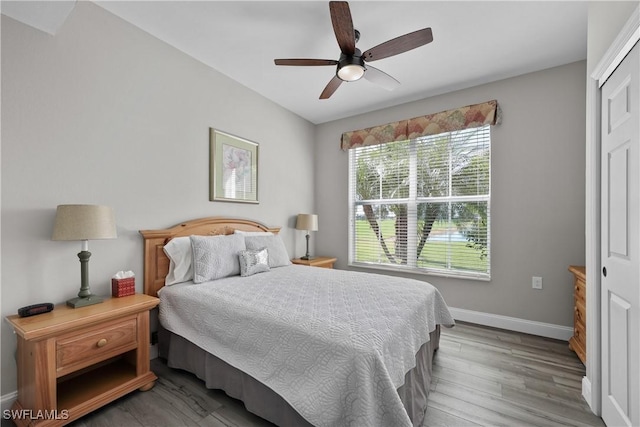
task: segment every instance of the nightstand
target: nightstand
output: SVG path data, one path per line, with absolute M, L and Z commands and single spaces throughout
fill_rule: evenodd
M 310 260 L 305 260 L 298 258 L 291 260 L 294 264 L 325 268 L 333 269 L 333 264 L 337 261 L 337 258 L 327 257 L 315 257 Z
M 157 377 L 150 369 L 149 350 L 149 311 L 160 302 L 157 298 L 142 294 L 106 299 L 103 303 L 75 309 L 63 304 L 58 305 L 49 313 L 22 318 L 17 315 L 7 317 L 17 336 L 18 398 L 11 410 L 21 411 L 22 416 L 12 420 L 19 426 L 62 426 L 136 389 L 147 391 L 153 386 Z

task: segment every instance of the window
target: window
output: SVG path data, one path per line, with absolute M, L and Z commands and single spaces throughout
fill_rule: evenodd
M 349 149 L 350 187 L 350 265 L 406 270 L 452 276 L 489 279 L 490 272 L 490 125 L 422 137 L 415 139 Z

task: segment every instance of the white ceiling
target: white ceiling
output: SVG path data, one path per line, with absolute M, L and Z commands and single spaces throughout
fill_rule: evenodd
M 2 0 L 0 3 L 0 12 L 7 16 L 48 33 L 54 35 L 64 22 L 75 6 L 75 0 L 50 2 L 40 1 L 10 1 Z
M 340 52 L 333 31 L 327 1 L 95 1 L 98 5 L 197 59 L 291 111 L 317 124 L 484 83 L 585 59 L 587 39 L 587 2 L 576 1 L 350 1 L 354 27 L 362 33 L 357 47 L 363 51 L 387 40 L 426 27 L 432 27 L 434 42 L 414 50 L 369 64 L 397 78 L 402 85 L 391 93 L 366 80 L 343 84 L 329 100 L 318 100 L 320 94 L 335 72 L 335 67 L 286 67 L 273 65 L 274 58 L 305 58 L 338 59 Z

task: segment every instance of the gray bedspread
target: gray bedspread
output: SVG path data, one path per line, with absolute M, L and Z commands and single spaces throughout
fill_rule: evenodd
M 453 325 L 453 320 L 439 292 L 428 283 L 395 277 L 292 265 L 249 277 L 236 276 L 196 285 L 190 282 L 163 288 L 160 294 L 160 321 L 166 329 L 183 337 L 268 386 L 285 400 L 314 426 L 411 426 L 411 421 L 396 390 L 403 384 L 405 374 L 415 366 L 415 355 L 438 324 Z

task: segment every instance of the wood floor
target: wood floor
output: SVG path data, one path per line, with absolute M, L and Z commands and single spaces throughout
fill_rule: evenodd
M 581 396 L 581 379 L 584 375 L 584 367 L 564 342 L 458 322 L 455 328 L 443 329 L 440 348 L 436 354 L 434 364 L 434 379 L 429 397 L 429 405 L 424 426 L 559 426 L 604 426 L 601 419 L 593 415 Z M 227 397 L 223 392 L 206 389 L 201 381 L 186 372 L 170 369 L 159 359 L 154 359 L 151 367 L 160 378 L 155 387 L 147 392 L 135 392 L 73 423 L 74 427 L 159 426 L 201 426 L 205 427 L 238 426 L 273 426 L 269 423 L 247 412 L 241 402 Z
M 441 344 L 434 361 L 434 377 L 424 426 L 526 426 L 604 426 L 602 420 L 593 414 L 581 395 L 581 381 L 585 373 L 585 368 L 575 354 L 568 349 L 566 342 L 458 322 L 453 329 L 443 329 Z

